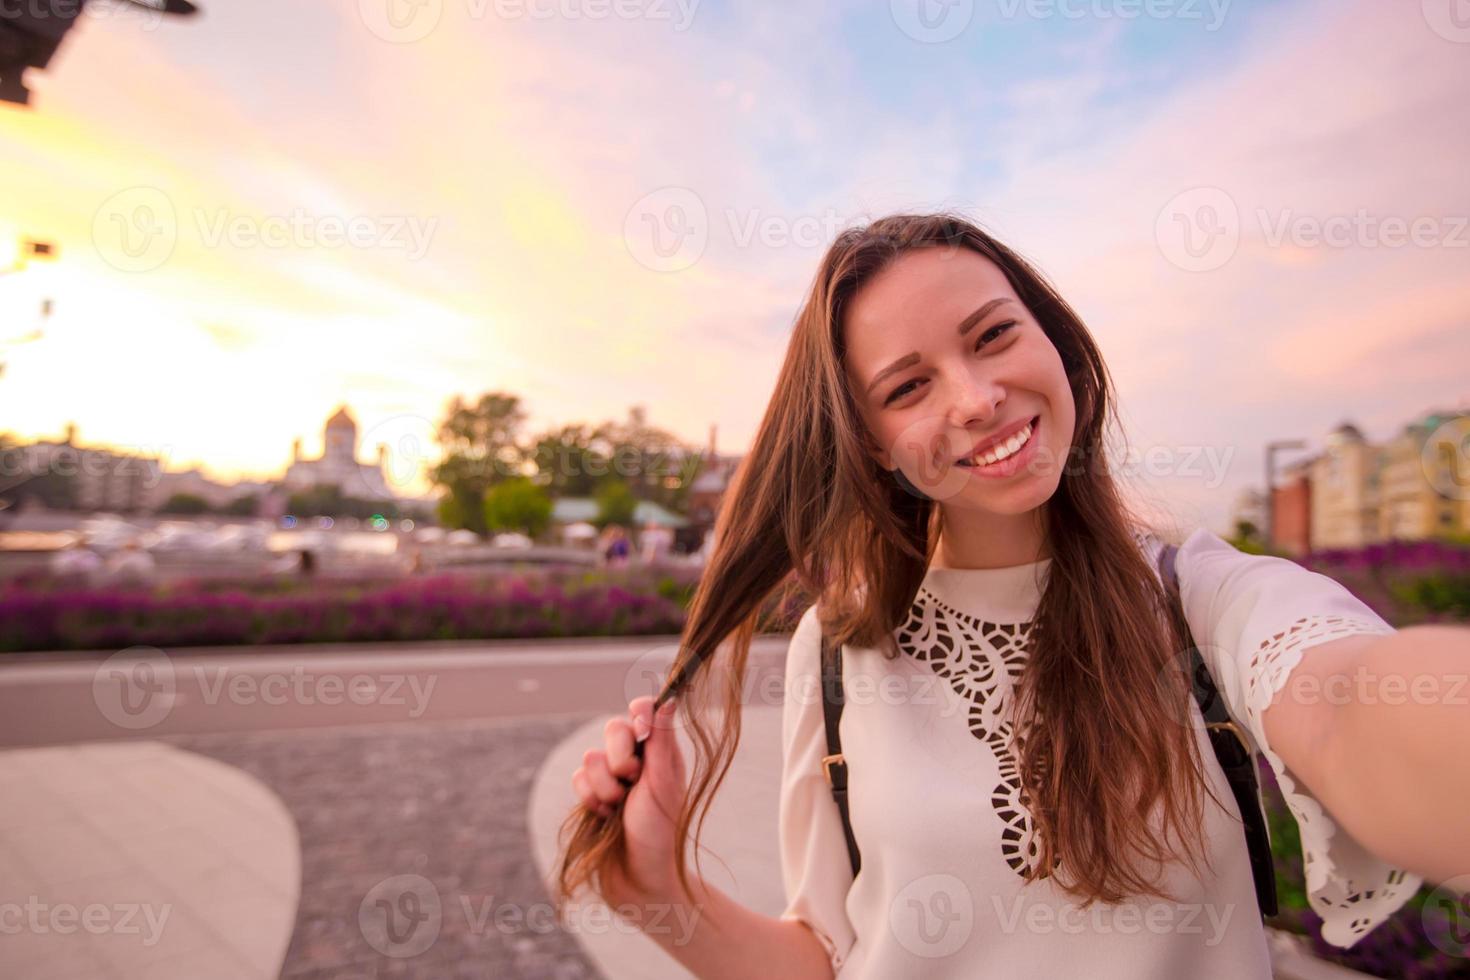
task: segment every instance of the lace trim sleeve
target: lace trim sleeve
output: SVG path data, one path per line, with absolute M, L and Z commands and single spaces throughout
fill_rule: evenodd
M 1350 635 L 1394 633 L 1394 629 L 1337 581 L 1285 559 L 1245 554 L 1200 528 L 1180 547 L 1179 572 L 1187 617 L 1233 717 L 1244 724 L 1259 751 L 1264 755 L 1300 831 L 1309 906 L 1323 918 L 1323 939 L 1339 947 L 1348 947 L 1389 917 L 1418 891 L 1423 879 L 1374 856 L 1338 826 L 1317 799 L 1293 775 L 1267 741 L 1261 716 L 1310 647 Z
M 1346 834 L 1338 834 L 1334 821 L 1308 791 L 1299 786 L 1283 762 L 1266 742 L 1261 714 L 1285 684 L 1307 647 L 1348 635 L 1390 633 L 1394 631 L 1368 619 L 1339 615 L 1308 615 L 1297 620 L 1282 631 L 1263 641 L 1251 656 L 1246 679 L 1246 723 L 1276 777 L 1281 793 L 1300 830 L 1309 905 L 1323 917 L 1323 937 L 1338 947 L 1348 947 L 1395 912 L 1421 887 L 1421 879 L 1374 857 Z

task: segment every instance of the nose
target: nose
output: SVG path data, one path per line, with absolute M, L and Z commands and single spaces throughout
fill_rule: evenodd
M 1001 385 L 985 378 L 967 374 L 956 380 L 948 420 L 956 428 L 969 429 L 977 425 L 983 427 L 996 417 L 1005 399 L 1005 392 Z

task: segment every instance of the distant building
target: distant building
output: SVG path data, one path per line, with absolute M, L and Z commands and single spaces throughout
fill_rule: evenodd
M 1312 543 L 1314 548 L 1359 548 L 1378 540 L 1379 514 L 1379 475 L 1381 464 L 1381 449 L 1369 443 L 1357 426 L 1345 422 L 1330 432 L 1325 440 L 1325 448 L 1312 465 Z
M 78 443 L 75 424 L 67 424 L 63 441 L 41 440 L 6 450 L 4 459 L 3 488 L 7 497 L 18 502 L 31 498 L 49 508 L 132 513 L 147 509 L 160 477 L 161 465 L 156 457 L 116 452 L 110 449 L 84 447 Z
M 156 510 L 163 507 L 174 496 L 182 494 L 202 498 L 214 509 L 223 508 L 241 494 L 235 485 L 218 481 L 209 477 L 198 467 L 180 471 L 168 471 L 160 474 L 158 483 L 151 493 L 150 508 Z
M 1356 426 L 1346 421 L 1327 435 L 1322 452 L 1288 466 L 1271 492 L 1272 545 L 1294 555 L 1313 549 L 1354 548 L 1389 540 L 1418 540 L 1444 534 L 1470 532 L 1470 411 L 1433 411 L 1409 423 L 1381 445 L 1370 442 Z
M 695 549 L 715 524 L 723 498 L 731 483 L 741 458 L 737 456 L 721 456 L 717 450 L 717 427 L 712 425 L 710 429 L 709 441 L 700 470 L 692 482 L 686 500 L 686 510 Z
M 1277 477 L 1278 482 L 1272 494 L 1270 527 L 1273 546 L 1291 555 L 1301 556 L 1311 550 L 1311 500 L 1311 459 L 1287 465 Z
M 379 444 L 377 461 L 372 464 L 357 461 L 357 424 L 345 406 L 341 406 L 326 422 L 324 433 L 324 451 L 321 457 L 314 459 L 302 458 L 300 438 L 293 443 L 292 460 L 280 484 L 288 493 L 323 486 L 336 485 L 344 497 L 363 499 L 382 499 L 391 500 L 395 497 L 384 476 L 387 448 L 385 444 Z

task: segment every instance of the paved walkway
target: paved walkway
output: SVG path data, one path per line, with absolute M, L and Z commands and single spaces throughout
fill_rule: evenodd
M 497 719 L 330 730 L 291 731 L 180 737 L 176 743 L 240 768 L 281 796 L 299 826 L 302 884 L 294 931 L 280 971 L 281 978 L 365 978 L 593 980 L 597 975 L 573 936 L 556 928 L 549 900 L 528 852 L 527 799 L 540 761 L 585 721 L 587 714 L 531 719 Z
M 154 741 L 6 751 L 0 754 L 0 777 L 5 803 L 0 809 L 0 976 L 32 980 L 114 978 L 245 980 L 276 977 L 291 936 L 301 872 L 295 823 L 277 797 L 251 777 L 229 766 Z
M 688 977 L 654 942 L 584 905 L 565 930 L 556 927 L 545 888 L 556 852 L 555 834 L 574 802 L 569 779 L 586 747 L 600 743 L 605 715 L 348 729 L 175 737 L 165 742 L 100 743 L 0 752 L 0 977 L 182 980 L 287 977 L 552 977 L 560 980 Z M 780 708 L 747 706 L 739 752 L 705 824 L 703 872 L 709 880 L 755 910 L 775 915 L 784 907 L 776 843 Z M 1278 977 L 1305 980 L 1346 974 L 1276 949 Z

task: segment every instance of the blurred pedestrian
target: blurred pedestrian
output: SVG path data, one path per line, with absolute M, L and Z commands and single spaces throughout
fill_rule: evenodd
M 48 562 L 48 569 L 51 574 L 60 577 L 73 577 L 92 582 L 102 575 L 104 567 L 103 558 L 79 540 L 74 540 L 52 554 Z
M 665 560 L 671 551 L 674 535 L 672 529 L 650 520 L 645 523 L 641 536 L 640 547 L 642 561 L 646 564 L 653 564 Z
M 104 576 L 111 584 L 121 584 L 130 583 L 143 584 L 151 581 L 156 571 L 156 562 L 152 555 L 142 548 L 137 539 L 132 539 L 105 561 L 103 572 Z
M 631 543 L 625 530 L 620 524 L 610 524 L 605 530 L 602 540 L 601 548 L 604 561 L 607 566 L 619 567 L 627 564 L 631 551 Z

